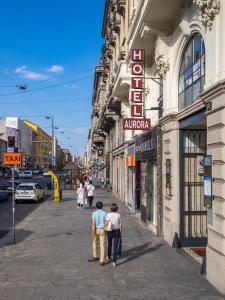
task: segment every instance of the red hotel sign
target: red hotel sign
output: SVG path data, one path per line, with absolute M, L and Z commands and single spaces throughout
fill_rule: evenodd
M 132 60 L 131 67 L 132 71 L 131 88 L 130 96 L 131 110 L 131 118 L 123 119 L 123 130 L 150 130 L 151 126 L 151 120 L 145 118 L 144 109 L 144 77 L 145 71 L 144 73 L 145 59 L 145 53 L 143 49 L 132 49 Z
M 125 118 L 127 119 L 123 119 L 123 129 L 126 130 L 150 130 L 151 128 L 151 120 L 149 119 L 145 119 L 129 118 Z

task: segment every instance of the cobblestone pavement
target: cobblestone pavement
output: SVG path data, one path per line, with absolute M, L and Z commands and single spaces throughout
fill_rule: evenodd
M 110 263 L 101 267 L 99 263 L 88 263 L 87 259 L 91 256 L 90 221 L 90 210 L 77 211 L 74 192 L 64 190 L 64 201 L 57 205 L 49 200 L 44 202 L 18 225 L 16 229 L 17 239 L 17 245 L 8 245 L 12 239 L 10 233 L 0 240 L 0 300 L 8 300 L 27 299 L 32 300 L 61 299 L 115 299 L 164 299 L 197 299 L 225 299 L 205 279 L 199 275 L 200 265 L 189 256 L 181 250 L 177 251 L 168 246 L 160 239 L 153 236 L 144 226 L 140 224 L 136 217 L 130 214 L 123 205 L 119 204 L 120 210 L 124 224 L 123 241 L 123 257 L 119 261 L 119 265 L 115 270 Z M 98 190 L 98 199 L 103 201 L 106 210 L 109 210 L 110 203 L 115 199 L 110 192 Z

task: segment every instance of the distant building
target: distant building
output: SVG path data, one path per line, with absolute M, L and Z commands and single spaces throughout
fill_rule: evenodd
M 2 165 L 3 159 L 3 155 L 6 151 L 7 153 L 7 141 L 3 139 L 0 139 L 0 164 Z
M 67 149 L 62 149 L 62 151 L 64 154 L 65 159 L 65 163 L 68 163 L 73 161 L 73 158 L 70 151 Z
M 29 127 L 31 128 L 32 132 L 32 164 L 34 168 L 46 167 L 47 166 L 51 163 L 50 158 L 51 160 L 52 142 L 52 137 L 48 134 L 39 126 L 38 125 L 27 120 L 22 121 Z
M 27 167 L 31 165 L 32 143 L 32 131 L 30 127 L 25 124 L 22 120 L 16 117 L 8 117 L 4 120 L 0 120 L 0 131 L 2 134 L 2 139 L 6 141 L 7 143 L 7 152 L 21 152 L 23 155 L 23 167 Z

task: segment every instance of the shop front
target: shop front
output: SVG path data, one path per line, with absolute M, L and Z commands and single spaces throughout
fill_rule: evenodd
M 207 244 L 207 209 L 204 204 L 204 180 L 203 159 L 205 156 L 207 151 L 207 147 L 206 134 L 207 136 L 205 110 L 204 110 L 188 117 L 180 122 L 180 241 L 182 247 L 205 247 Z
M 134 143 L 130 145 L 129 144 L 128 149 L 126 161 L 127 173 L 127 183 L 128 193 L 127 205 L 130 211 L 133 213 L 135 212 L 135 168 L 136 164 L 135 159 L 135 143 Z
M 141 135 L 135 138 L 135 145 L 136 167 L 136 208 L 140 207 L 141 220 L 145 223 L 149 225 L 152 230 L 156 233 L 157 225 L 157 198 L 156 194 L 157 188 L 157 126 L 150 131 Z

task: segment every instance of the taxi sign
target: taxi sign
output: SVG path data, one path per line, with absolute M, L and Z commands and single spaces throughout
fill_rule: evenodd
M 21 165 L 22 163 L 22 154 L 20 153 L 4 153 L 4 155 L 3 164 L 8 165 Z

